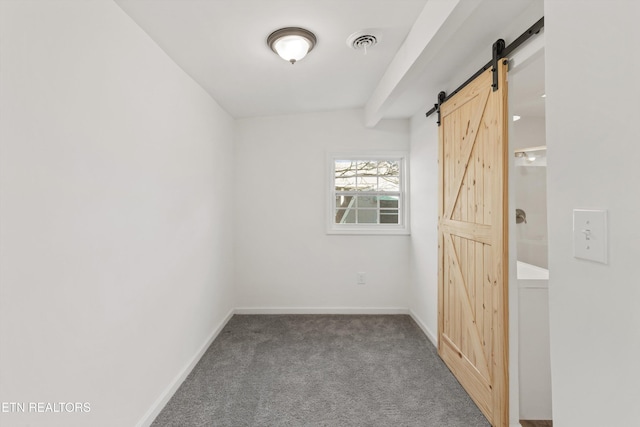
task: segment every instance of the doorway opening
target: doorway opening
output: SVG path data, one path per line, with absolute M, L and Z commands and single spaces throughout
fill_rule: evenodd
M 538 47 L 522 53 L 521 57 L 514 56 L 509 77 L 509 112 L 511 123 L 509 137 L 510 151 L 509 202 L 511 219 L 510 228 L 510 265 L 515 272 L 511 276 L 510 292 L 516 293 L 510 303 L 510 308 L 516 308 L 517 329 L 518 379 L 519 412 L 521 420 L 543 420 L 550 425 L 552 418 L 550 357 L 549 340 L 547 221 L 547 156 L 545 132 L 545 90 L 544 79 L 545 69 L 543 36 Z

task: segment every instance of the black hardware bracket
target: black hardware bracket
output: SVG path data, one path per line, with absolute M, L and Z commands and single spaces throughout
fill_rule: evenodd
M 446 94 L 444 91 L 440 91 L 438 95 L 438 103 L 434 105 L 438 114 L 438 118 L 437 123 L 439 127 L 441 123 L 441 116 L 440 109 L 441 105 L 444 101 L 446 98 Z
M 492 45 L 492 74 L 493 80 L 492 87 L 494 92 L 498 90 L 498 62 L 502 57 L 505 47 L 506 47 L 504 39 L 499 39 Z
M 442 91 L 438 94 L 437 101 L 433 108 L 426 113 L 427 118 L 435 112 L 438 112 L 438 127 L 441 124 L 440 107 L 443 103 L 455 95 L 485 71 L 492 67 L 493 77 L 493 81 L 492 85 L 493 91 L 498 90 L 498 63 L 501 58 L 506 58 L 517 48 L 530 38 L 539 33 L 544 27 L 544 16 L 534 24 L 509 45 L 505 47 L 505 41 L 502 39 L 497 40 L 492 46 L 492 59 L 455 90 L 447 95 Z

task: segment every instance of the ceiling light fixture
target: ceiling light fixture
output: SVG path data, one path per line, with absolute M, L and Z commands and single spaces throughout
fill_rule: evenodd
M 513 115 L 513 120 L 514 122 L 520 120 L 521 118 L 521 116 L 517 115 Z
M 306 56 L 314 47 L 317 41 L 316 36 L 311 32 L 305 29 L 296 27 L 287 27 L 275 31 L 268 36 L 267 43 L 272 50 L 282 58 L 293 64 Z
M 526 158 L 529 162 L 533 162 L 539 157 L 543 159 L 547 156 L 545 154 L 547 147 L 545 146 L 537 146 L 535 147 L 525 148 L 518 150 L 514 152 L 516 158 Z M 537 152 L 541 155 L 536 155 Z

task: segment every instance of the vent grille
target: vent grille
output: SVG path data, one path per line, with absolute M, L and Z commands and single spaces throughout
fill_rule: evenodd
M 368 34 L 360 35 L 355 38 L 351 43 L 352 47 L 357 50 L 362 49 L 366 50 L 377 44 L 377 40 L 376 36 Z
M 352 34 L 347 38 L 346 43 L 350 48 L 357 50 L 363 50 L 366 55 L 367 50 L 371 48 L 380 42 L 380 36 L 376 35 L 380 30 L 368 29 L 364 29 Z

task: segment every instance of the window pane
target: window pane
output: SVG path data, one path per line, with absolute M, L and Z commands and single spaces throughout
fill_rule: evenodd
M 374 224 L 378 222 L 377 219 L 377 210 L 363 210 L 359 209 L 358 212 L 358 223 L 362 224 L 365 223 L 372 223 Z
M 335 223 L 343 223 L 352 224 L 356 223 L 356 209 L 337 209 L 336 212 Z
M 367 176 L 377 176 L 378 163 L 377 161 L 365 160 L 358 160 L 357 163 L 358 175 Z
M 344 177 L 352 177 L 356 175 L 356 162 L 349 160 L 335 160 L 334 164 L 335 178 Z
M 378 164 L 379 175 L 395 176 L 399 176 L 399 161 L 386 161 L 382 160 Z
M 376 176 L 357 176 L 357 191 L 374 191 L 377 189 L 377 185 L 378 181 Z
M 378 207 L 377 196 L 357 196 L 357 207 L 360 208 L 376 208 Z
M 397 211 L 394 212 L 396 213 L 389 213 L 392 211 L 386 212 L 382 212 L 381 210 L 380 219 L 380 223 L 383 224 L 398 224 L 399 222 L 398 218 L 399 218 Z
M 335 181 L 335 187 L 336 191 L 352 191 L 356 189 L 356 178 L 354 177 L 348 177 L 346 178 L 336 178 Z
M 381 161 L 379 164 L 379 172 L 380 176 L 379 191 L 399 191 L 400 188 L 399 183 L 400 170 L 400 166 L 398 161 Z
M 380 199 L 380 207 L 383 208 L 398 208 L 398 197 L 396 196 L 381 196 Z
M 389 176 L 381 175 L 379 181 L 379 186 L 378 191 L 384 191 L 395 192 L 399 191 L 400 187 L 399 176 Z
M 337 195 L 336 198 L 336 208 L 347 208 L 351 206 L 355 203 L 354 197 L 352 196 Z

